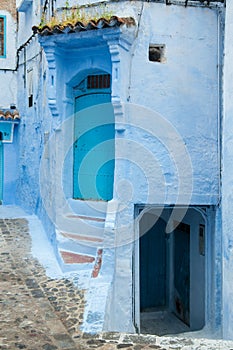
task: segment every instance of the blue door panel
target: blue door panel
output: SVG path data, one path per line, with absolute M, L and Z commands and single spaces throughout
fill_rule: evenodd
M 73 197 L 83 199 L 111 200 L 113 195 L 113 191 L 114 169 L 115 163 L 114 159 L 115 155 L 115 130 L 113 109 L 111 103 L 111 95 L 107 93 L 102 94 L 96 94 L 86 95 L 76 98 L 76 108 L 74 138 L 75 136 L 74 151 L 74 182 Z
M 151 308 L 163 307 L 166 303 L 166 246 L 165 233 L 166 223 L 162 219 L 158 219 L 157 223 L 145 234 L 140 238 L 140 307 L 141 311 Z

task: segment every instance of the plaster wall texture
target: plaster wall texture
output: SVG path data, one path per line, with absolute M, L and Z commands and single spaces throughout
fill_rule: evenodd
M 219 173 L 218 106 L 218 69 L 219 59 L 217 55 L 218 39 L 218 17 L 217 12 L 200 8 L 185 8 L 177 6 L 166 7 L 162 4 L 151 5 L 145 4 L 143 9 L 137 41 L 135 42 L 134 57 L 132 61 L 131 86 L 129 93 L 130 102 L 144 106 L 157 112 L 175 128 L 183 140 L 187 151 L 191 158 L 193 182 L 193 194 L 191 202 L 195 204 L 200 203 L 217 203 L 219 191 Z M 156 161 L 161 165 L 168 191 L 166 201 L 173 202 L 169 198 L 172 194 L 175 171 L 168 159 L 172 157 L 166 149 L 166 143 L 162 145 L 156 138 L 148 136 L 146 132 L 140 129 L 140 135 L 136 132 L 131 132 L 134 140 L 139 140 L 156 155 Z M 150 43 L 166 44 L 165 52 L 166 62 L 162 63 L 148 62 L 148 48 Z M 144 192 L 141 187 L 138 200 L 143 201 Z M 131 179 L 132 183 L 136 183 L 137 172 L 133 172 L 136 176 Z M 151 115 L 151 125 L 156 122 Z M 133 115 L 129 121 L 134 122 Z
M 0 81 L 4 82 L 4 88 L 1 89 L 0 105 L 0 109 L 3 108 L 9 109 L 11 104 L 16 104 L 17 100 L 17 72 L 7 71 L 1 70 L 1 67 L 0 69 Z
M 0 69 L 6 69 L 6 70 L 10 69 L 14 70 L 16 67 L 16 18 L 14 18 L 10 12 L 5 9 L 2 4 L 2 6 L 0 6 L 0 15 L 5 16 L 6 18 L 6 37 L 5 35 L 6 41 L 6 57 L 0 57 Z M 7 7 L 9 8 L 9 4 Z
M 39 44 L 36 38 L 33 38 L 27 46 L 21 51 L 19 57 L 18 82 L 18 95 L 17 104 L 19 108 L 21 116 L 21 120 L 19 129 L 18 144 L 20 151 L 18 165 L 18 171 L 19 177 L 16 183 L 16 200 L 27 213 L 35 213 L 41 220 L 45 228 L 50 242 L 52 243 L 55 253 L 57 253 L 55 241 L 55 229 L 54 224 L 49 217 L 43 205 L 43 201 L 40 194 L 40 177 L 39 175 L 40 163 L 43 153 L 45 144 L 48 140 L 53 129 L 53 125 L 50 111 L 48 107 L 47 94 L 47 62 Z M 18 41 L 19 45 L 24 44 L 32 34 L 31 27 L 35 24 L 39 24 L 41 17 L 41 12 L 40 1 L 33 1 L 25 12 L 19 12 L 19 24 Z M 43 183 L 43 187 L 47 194 L 49 201 L 53 207 L 52 194 L 52 188 L 55 188 L 54 183 L 54 166 L 50 166 L 54 161 L 54 153 L 52 149 L 48 154 L 47 166 L 45 170 L 48 181 Z M 33 92 L 33 105 L 29 108 L 29 92 Z
M 34 0 L 32 1 L 27 1 L 28 5 L 23 12 L 18 12 L 18 25 L 19 29 L 18 34 L 18 46 L 19 46 L 25 43 L 32 34 L 32 29 L 31 29 L 33 25 L 37 25 L 40 23 L 42 14 L 43 7 L 42 6 L 42 2 L 39 0 Z M 18 0 L 17 7 L 21 4 Z
M 11 104 L 16 104 L 17 100 L 17 72 L 15 71 L 16 67 L 16 15 L 15 2 L 13 1 L 5 2 L 7 1 L 0 1 L 0 15 L 5 16 L 6 24 L 6 34 L 5 38 L 6 52 L 6 56 L 0 58 L 0 79 L 1 83 L 0 104 L 0 109 L 9 109 Z M 3 204 L 14 204 L 16 201 L 15 195 L 16 189 L 16 182 L 18 175 L 17 161 L 18 157 L 17 136 L 17 126 L 14 133 L 14 143 L 8 144 L 4 144 L 4 183 Z
M 46 64 L 40 47 L 34 38 L 19 54 L 18 85 L 18 105 L 20 110 L 21 118 L 19 133 L 19 146 L 20 150 L 19 165 L 19 180 L 17 184 L 17 199 L 28 212 L 37 212 L 40 202 L 39 187 L 39 167 L 43 146 L 44 127 L 48 126 L 48 120 L 46 112 L 49 113 L 46 103 L 46 94 L 44 84 L 43 75 L 46 70 Z M 24 44 L 32 34 L 31 28 L 34 23 L 39 23 L 41 13 L 37 10 L 40 3 L 39 1 L 33 1 L 27 8 L 25 12 L 18 12 L 19 19 L 18 42 L 19 46 Z M 29 107 L 28 99 L 30 89 L 33 94 L 33 105 Z
M 233 261 L 232 242 L 232 234 L 233 222 L 231 212 L 231 205 L 233 196 L 232 185 L 232 171 L 233 167 L 232 156 L 232 137 L 233 127 L 232 123 L 233 107 L 232 95 L 233 91 L 232 79 L 233 75 L 232 63 L 233 52 L 232 43 L 233 24 L 231 19 L 233 14 L 233 6 L 232 2 L 227 2 L 226 7 L 226 19 L 225 42 L 224 78 L 224 102 L 223 125 L 223 161 L 222 165 L 223 169 L 222 186 L 222 236 L 223 242 L 222 246 L 223 262 L 223 336 L 226 338 L 233 338 L 233 331 L 230 325 L 233 321 L 232 306 L 229 301 L 232 300 L 233 283 L 232 268 Z
M 18 82 L 18 104 L 21 116 L 21 120 L 19 130 L 19 145 L 20 153 L 18 166 L 19 176 L 17 183 L 17 202 L 29 213 L 36 213 L 42 220 L 47 230 L 49 238 L 53 237 L 54 229 L 45 211 L 44 211 L 39 188 L 39 173 L 40 161 L 43 152 L 45 139 L 45 133 L 49 134 L 51 129 L 51 116 L 47 105 L 46 76 L 47 64 L 42 52 L 41 48 L 36 39 L 32 39 L 32 41 L 20 52 L 19 57 Z M 24 44 L 32 34 L 31 26 L 40 21 L 39 1 L 33 1 L 31 5 L 27 7 L 27 12 L 19 12 L 19 32 L 18 37 L 19 45 Z M 29 108 L 29 94 L 33 93 L 33 105 Z M 48 172 L 48 180 L 51 175 Z M 48 196 L 51 191 L 48 190 Z M 44 186 L 48 186 L 45 182 Z
M 15 197 L 16 189 L 16 185 L 18 178 L 18 160 L 19 152 L 17 142 L 18 144 L 17 135 L 17 131 L 18 127 L 16 124 L 14 131 L 13 139 L 13 143 L 4 143 L 4 176 L 3 197 L 3 201 L 4 205 L 13 204 L 17 203 L 16 202 L 16 195 Z

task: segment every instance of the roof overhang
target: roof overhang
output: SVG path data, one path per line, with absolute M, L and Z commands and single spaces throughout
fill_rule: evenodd
M 135 22 L 133 18 L 122 18 L 114 17 L 108 21 L 101 19 L 97 22 L 89 21 L 86 25 L 78 23 L 74 25 L 58 26 L 51 27 L 45 26 L 41 28 L 33 27 L 34 33 L 38 34 L 40 44 L 44 49 L 47 59 L 50 77 L 48 81 L 48 104 L 53 117 L 61 116 L 61 111 L 59 112 L 57 96 L 57 90 L 58 82 L 56 81 L 57 73 L 58 57 L 64 57 L 64 64 L 68 64 L 74 62 L 76 57 L 80 59 L 83 52 L 85 57 L 94 55 L 100 53 L 106 53 L 112 63 L 112 72 L 118 72 L 121 68 L 121 62 L 130 59 L 130 49 L 135 38 L 136 30 Z M 112 102 L 116 108 L 116 114 L 122 115 L 119 92 L 124 81 L 116 76 L 112 88 Z M 126 80 L 127 71 L 121 74 Z

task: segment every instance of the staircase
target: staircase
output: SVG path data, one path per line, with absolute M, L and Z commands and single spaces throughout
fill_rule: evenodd
M 91 333 L 98 333 L 102 331 L 105 323 L 106 306 L 108 303 L 113 281 L 114 271 L 115 251 L 114 247 L 115 239 L 115 233 L 116 215 L 118 206 L 118 202 L 113 200 L 108 202 L 102 201 L 93 201 L 68 199 L 62 208 L 56 210 L 56 226 L 57 228 L 56 233 L 57 255 L 61 267 L 64 272 L 69 271 L 77 273 L 80 271 L 80 275 L 88 276 L 88 285 L 86 286 L 84 319 L 81 331 Z
M 107 208 L 107 202 L 101 201 L 89 201 L 69 199 L 67 202 L 66 207 L 62 209 L 57 218 L 57 224 L 56 237 L 58 252 L 58 259 L 63 271 L 90 270 L 93 278 L 97 277 L 101 268 L 104 236 L 105 223 Z

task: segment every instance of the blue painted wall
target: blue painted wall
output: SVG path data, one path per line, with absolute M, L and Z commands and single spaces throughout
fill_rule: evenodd
M 124 107 L 120 117 L 116 114 L 116 153 L 114 199 L 120 203 L 127 202 L 127 211 L 115 217 L 117 223 L 132 221 L 134 214 L 134 205 L 139 203 L 162 204 L 175 204 L 178 197 L 178 204 L 215 205 L 219 202 L 220 164 L 220 148 L 219 129 L 220 121 L 219 68 L 221 64 L 221 56 L 219 52 L 221 37 L 221 29 L 219 25 L 221 14 L 217 8 L 208 8 L 199 6 L 189 7 L 174 5 L 169 6 L 159 3 L 130 2 L 110 3 L 110 10 L 120 16 L 133 16 L 139 26 L 133 29 L 123 28 L 126 38 L 129 32 L 133 41 L 131 46 L 122 41 L 118 49 L 117 57 L 110 53 L 109 46 L 101 31 L 64 36 L 60 35 L 54 43 L 52 36 L 41 40 L 44 52 L 35 37 L 26 48 L 26 83 L 25 78 L 24 56 L 21 52 L 18 74 L 18 104 L 22 118 L 19 130 L 19 146 L 20 152 L 18 164 L 17 199 L 21 206 L 29 212 L 38 214 L 43 223 L 50 238 L 55 244 L 54 227 L 43 205 L 40 190 L 39 170 L 45 143 L 50 136 L 55 135 L 55 148 L 47 150 L 45 165 L 46 180 L 42 185 L 46 198 L 51 205 L 52 218 L 56 216 L 54 212 L 58 176 L 58 154 L 63 154 L 69 136 L 73 133 L 72 124 L 66 134 L 61 130 L 60 124 L 73 114 L 74 96 L 72 90 L 88 72 L 102 70 L 113 75 L 112 100 L 119 99 Z M 106 312 L 104 323 L 104 329 L 135 332 L 132 317 L 133 312 L 132 297 L 132 262 L 134 230 L 132 226 L 128 232 L 130 243 L 114 249 L 106 250 L 103 261 L 103 273 L 109 274 L 108 283 L 114 277 L 106 306 L 107 311 L 111 306 L 111 319 Z M 41 10 L 39 2 L 34 1 L 26 13 L 19 13 L 19 44 L 24 43 L 31 24 L 39 24 Z M 150 62 L 148 58 L 149 44 L 165 44 L 165 63 Z M 72 155 L 67 161 L 67 171 L 64 185 L 66 196 L 71 198 L 72 188 Z M 32 75 L 33 79 L 33 107 L 28 107 L 28 85 Z M 191 165 L 189 169 L 185 158 L 179 157 L 181 147 Z M 125 237 L 117 236 L 120 231 L 115 232 L 120 244 Z M 218 244 L 218 254 L 221 242 L 216 239 L 212 245 Z M 179 197 L 179 183 L 182 179 L 181 197 Z M 49 70 L 44 50 L 50 60 Z M 64 1 L 58 1 L 57 6 L 64 5 Z M 219 270 L 216 286 L 221 278 Z M 218 296 L 218 307 L 222 297 Z M 189 173 L 191 182 L 186 180 Z M 106 29 L 104 33 L 111 33 Z
M 1 4 L 0 7 L 0 15 L 4 17 L 5 21 L 5 56 L 0 58 L 0 78 L 2 89 L 1 87 L 0 100 L 0 110 L 5 109 L 3 110 L 10 109 L 10 104 L 16 104 L 17 100 L 17 72 L 15 71 L 16 67 L 16 29 L 17 25 L 16 20 L 16 12 L 12 3 L 8 3 L 8 9 Z M 18 161 L 19 149 L 17 139 L 17 131 L 18 127 L 16 126 L 13 137 L 13 143 L 3 143 L 4 155 L 4 173 L 3 200 L 3 204 L 16 204 L 16 184 L 18 177 Z
M 225 53 L 224 76 L 228 78 L 224 80 L 224 102 L 223 125 L 223 155 L 222 200 L 222 227 L 223 233 L 222 237 L 223 273 L 223 296 L 222 294 L 223 302 L 223 333 L 224 337 L 232 339 L 233 337 L 233 331 L 230 325 L 233 321 L 232 305 L 231 301 L 233 296 L 233 279 L 232 272 L 233 256 L 232 245 L 233 241 L 232 236 L 233 221 L 231 213 L 233 193 L 232 190 L 232 171 L 233 167 L 232 156 L 232 136 L 233 126 L 232 122 L 233 108 L 232 95 L 233 91 L 232 80 L 232 73 L 233 75 L 232 64 L 233 50 L 231 42 L 233 27 L 232 19 L 233 11 L 233 4 L 228 0 L 226 10 L 226 19 L 225 42 Z
M 167 7 L 162 4 L 149 5 L 144 4 L 138 37 L 134 44 L 134 55 L 132 62 L 131 82 L 128 99 L 132 103 L 147 107 L 158 113 L 172 124 L 184 141 L 187 151 L 191 157 L 193 178 L 193 187 L 192 204 L 218 202 L 219 186 L 219 150 L 218 127 L 219 123 L 218 108 L 218 69 L 219 59 L 217 50 L 218 44 L 218 11 L 199 8 L 187 8 L 176 6 Z M 125 137 L 136 141 L 140 140 L 140 144 L 149 149 L 156 155 L 156 159 L 162 167 L 168 191 L 167 202 L 173 202 L 169 197 L 172 193 L 174 186 L 173 182 L 175 171 L 171 162 L 169 152 L 165 149 L 167 145 L 162 145 L 152 137 L 148 137 L 144 131 L 126 130 Z M 165 63 L 156 63 L 148 61 L 148 49 L 150 43 L 165 44 Z M 137 192 L 137 201 L 143 201 L 145 195 L 146 187 Z M 137 180 L 137 172 L 132 172 L 130 180 L 135 184 Z M 157 121 L 153 121 L 153 114 L 151 114 L 151 124 L 156 126 Z M 134 123 L 134 115 L 131 114 L 129 122 Z
M 18 140 L 17 136 L 18 132 L 18 126 L 16 126 L 14 130 L 14 134 L 13 143 L 4 143 L 4 177 L 3 198 L 3 202 L 5 205 L 12 204 L 16 204 L 16 185 L 18 178 L 18 171 L 19 153 Z
M 164 4 L 144 4 L 138 36 L 134 42 L 131 53 L 131 82 L 125 81 L 120 88 L 119 95 L 123 96 L 123 101 L 144 106 L 158 113 L 175 127 L 178 133 L 184 141 L 192 161 L 194 186 L 192 204 L 212 204 L 217 202 L 219 191 L 219 167 L 218 112 L 218 69 L 219 59 L 217 50 L 218 42 L 218 19 L 217 10 L 201 8 L 185 8 L 181 6 L 164 6 Z M 32 128 L 33 142 L 29 141 L 29 149 L 24 145 L 26 157 L 30 154 L 30 148 L 34 152 L 32 143 L 36 143 L 38 152 L 38 143 L 43 147 L 43 132 L 51 132 L 52 124 L 51 114 L 46 105 L 44 88 L 49 82 L 46 76 L 45 60 L 38 57 L 30 62 L 27 68 L 39 63 L 39 69 L 34 69 L 33 75 L 36 99 L 34 106 L 30 108 L 26 107 L 26 92 L 22 89 L 19 93 L 18 100 L 21 106 L 22 114 L 30 114 L 25 125 L 25 129 Z M 57 109 L 63 117 L 66 106 L 64 102 L 66 95 L 65 87 L 71 77 L 76 75 L 84 69 L 92 67 L 100 67 L 110 71 L 110 62 L 107 51 L 103 50 L 101 56 L 96 57 L 96 52 L 92 51 L 93 61 L 88 61 L 85 52 L 78 57 L 56 56 L 57 75 L 54 80 L 57 88 Z M 166 199 L 168 203 L 174 201 L 173 197 L 174 177 L 175 170 L 165 146 L 155 142 L 153 135 L 150 139 L 143 130 L 135 130 L 129 127 L 124 133 L 123 138 L 138 141 L 146 148 L 150 149 L 162 166 L 168 191 Z M 166 63 L 161 63 L 148 62 L 148 48 L 150 43 L 161 43 L 166 45 L 165 53 Z M 121 13 L 123 6 L 127 14 L 133 15 L 137 19 L 139 4 L 129 7 L 120 4 L 115 7 L 117 13 Z M 146 194 L 146 187 L 143 183 L 140 188 L 136 188 L 134 202 L 144 202 Z M 28 60 L 41 49 L 35 43 L 27 47 Z M 132 168 L 130 180 L 134 185 L 138 184 L 137 178 L 141 171 Z M 129 115 L 127 122 L 134 123 L 134 115 Z M 36 170 L 39 163 L 39 155 L 34 154 L 37 161 Z M 63 69 L 65 60 L 67 69 Z M 30 175 L 31 182 L 35 177 Z M 23 79 L 18 79 L 21 85 Z M 143 64 L 143 70 L 139 69 Z M 30 191 L 31 185 L 26 191 Z M 71 36 L 67 40 L 72 40 Z
M 146 202 L 158 204 L 163 203 L 172 204 L 176 203 L 179 183 L 182 178 L 193 180 L 192 195 L 190 201 L 185 195 L 190 189 L 187 181 L 180 191 L 181 197 L 177 199 L 179 204 L 217 204 L 219 200 L 220 162 L 219 117 L 219 83 L 218 79 L 221 56 L 218 52 L 218 48 L 221 37 L 219 26 L 219 15 L 217 10 L 201 8 L 185 8 L 181 6 L 171 6 L 167 7 L 163 4 L 152 4 L 144 3 L 137 37 L 132 46 L 131 52 L 132 56 L 130 76 L 130 84 L 121 87 L 120 95 L 125 97 L 122 102 L 130 101 L 131 105 L 125 109 L 125 121 L 130 124 L 123 133 L 116 133 L 117 143 L 116 150 L 117 156 L 128 158 L 123 162 L 117 159 L 115 178 L 116 199 L 123 200 L 117 193 L 118 184 L 122 178 L 126 180 L 121 193 L 128 199 L 129 212 L 133 215 L 133 204 Z M 133 311 L 132 304 L 132 285 L 125 281 L 132 281 L 131 277 L 133 265 L 131 258 L 132 254 L 132 246 L 118 247 L 116 255 L 116 271 L 112 296 L 109 302 L 113 307 L 113 314 L 118 315 L 107 321 L 110 325 L 109 329 L 132 330 L 134 326 L 128 322 Z M 156 63 L 148 61 L 148 52 L 149 44 L 165 44 L 165 63 Z M 179 135 L 192 162 L 189 173 L 186 161 L 178 156 L 180 151 L 177 143 L 171 144 Z M 208 296 L 215 295 L 211 303 L 215 305 L 215 296 L 216 290 L 214 287 Z M 218 318 L 220 302 L 213 317 Z M 133 11 L 138 5 L 129 10 L 134 17 L 138 16 Z M 124 218 L 121 213 L 118 220 L 127 220 L 127 213 Z M 131 153 L 124 152 L 123 148 L 131 151 Z M 219 244 L 213 237 L 214 243 Z M 222 278 L 218 275 L 218 281 Z M 148 189 L 150 183 L 152 188 Z M 117 234 L 121 233 L 120 228 Z

